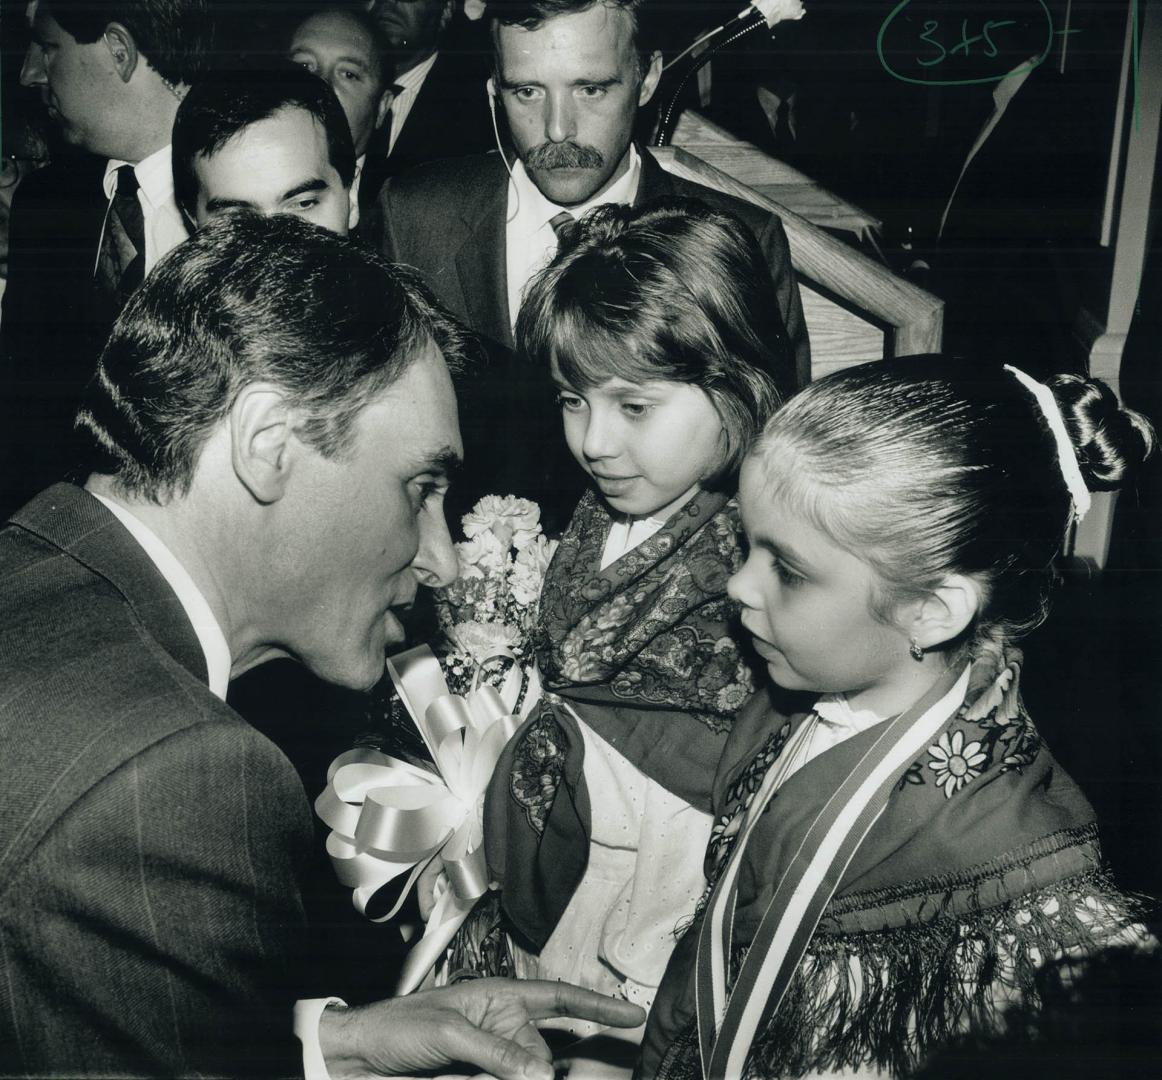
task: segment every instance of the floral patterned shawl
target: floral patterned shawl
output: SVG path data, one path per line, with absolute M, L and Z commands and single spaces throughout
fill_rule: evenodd
M 491 875 L 502 884 L 504 910 L 520 933 L 538 949 L 547 940 L 586 867 L 590 830 L 590 805 L 584 781 L 580 719 L 656 782 L 693 805 L 709 811 L 712 780 L 736 710 L 753 692 L 754 677 L 737 644 L 736 606 L 725 595 L 726 580 L 740 563 L 738 507 L 724 495 L 702 491 L 676 512 L 658 532 L 603 570 L 599 564 L 612 519 L 591 491 L 581 501 L 551 563 L 541 597 L 536 652 L 546 693 L 539 707 L 511 741 L 497 767 L 486 799 L 486 842 Z
M 829 1069 L 875 1065 L 893 1075 L 908 1074 L 927 1053 L 967 1027 L 988 1023 L 1002 1001 L 1036 1005 L 1035 968 L 1068 948 L 1081 955 L 1100 949 L 1142 915 L 1136 901 L 1118 892 L 1103 871 L 1093 811 L 1080 791 L 1049 754 L 1022 706 L 1017 689 L 1019 657 L 974 663 L 968 697 L 924 756 L 904 771 L 884 811 L 866 837 L 827 907 L 777 1014 L 766 1018 L 748 1060 L 747 1077 L 798 1076 Z M 880 724 L 833 747 L 790 776 L 772 799 L 750 838 L 740 874 L 728 984 L 733 982 L 767 905 L 807 825 L 877 736 Z M 767 771 L 805 716 L 781 717 L 761 692 L 739 714 L 715 784 L 715 825 L 706 859 L 712 884 L 725 866 L 744 814 Z M 648 1022 L 638 1076 L 703 1080 L 695 1013 L 694 959 L 701 918 L 674 952 Z

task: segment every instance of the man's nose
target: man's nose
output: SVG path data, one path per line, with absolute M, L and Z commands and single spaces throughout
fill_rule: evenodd
M 421 523 L 420 545 L 412 565 L 419 583 L 430 588 L 438 588 L 446 586 L 456 579 L 459 573 L 458 560 L 443 511 L 441 509 L 425 513 Z
M 33 43 L 27 48 L 20 75 L 21 86 L 30 87 L 47 84 L 47 72 L 44 61 L 44 53 L 39 45 Z
M 576 135 L 576 123 L 575 106 L 570 93 L 549 94 L 546 104 L 546 138 L 552 143 L 562 143 L 573 139 Z

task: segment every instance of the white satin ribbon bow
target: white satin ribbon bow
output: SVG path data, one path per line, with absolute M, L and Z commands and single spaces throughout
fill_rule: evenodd
M 510 703 L 492 686 L 480 686 L 464 697 L 449 693 L 438 658 L 425 645 L 388 659 L 387 667 L 402 701 L 424 739 L 438 774 L 368 748 L 356 748 L 337 757 L 328 771 L 328 785 L 315 804 L 316 813 L 331 830 L 326 846 L 340 882 L 353 889 L 353 903 L 362 915 L 377 892 L 399 876 L 408 875 L 394 906 L 376 922 L 392 919 L 428 862 L 438 853 L 442 858 L 449 887 L 439 891 L 423 937 L 407 956 L 396 993 L 407 994 L 419 986 L 488 885 L 481 816 L 484 793 L 504 745 L 523 721 L 511 711 L 515 700 L 510 679 L 505 681 Z

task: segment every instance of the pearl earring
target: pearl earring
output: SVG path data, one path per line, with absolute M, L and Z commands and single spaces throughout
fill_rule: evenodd
M 912 658 L 918 662 L 922 662 L 924 658 L 924 651 L 915 637 L 909 638 L 909 652 Z

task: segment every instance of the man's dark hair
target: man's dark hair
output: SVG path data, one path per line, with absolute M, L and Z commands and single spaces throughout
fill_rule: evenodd
M 611 9 L 624 11 L 630 18 L 633 30 L 633 46 L 638 56 L 640 73 L 644 74 L 648 67 L 651 54 L 661 49 L 658 18 L 654 11 L 658 5 L 647 0 L 490 0 L 487 8 L 494 30 L 496 26 L 516 26 L 526 30 L 537 30 L 543 23 L 555 17 L 583 12 L 599 4 Z
M 109 474 L 125 492 L 160 502 L 188 492 L 201 451 L 211 430 L 226 417 L 239 392 L 254 381 L 275 384 L 306 417 L 296 434 L 325 457 L 340 457 L 350 449 L 353 425 L 361 410 L 395 382 L 430 342 L 440 349 L 452 372 L 462 368 L 473 341 L 409 270 L 395 266 L 366 247 L 290 215 L 262 216 L 240 209 L 220 215 L 163 259 L 151 272 L 117 319 L 77 418 L 77 427 L 90 438 L 94 470 Z
M 208 66 L 214 54 L 218 21 L 214 16 L 215 0 L 41 0 L 41 4 L 63 29 L 82 45 L 97 42 L 111 22 L 121 23 L 132 36 L 140 53 L 163 79 L 174 85 L 192 83 Z
M 175 199 L 179 207 L 194 220 L 198 185 L 193 165 L 197 156 L 211 156 L 245 128 L 270 117 L 282 109 L 303 109 L 321 124 L 326 134 L 329 160 L 345 186 L 349 188 L 355 176 L 355 156 L 349 124 L 336 95 L 327 82 L 290 61 L 246 71 L 214 72 L 193 85 L 177 110 L 172 135 L 172 159 Z

